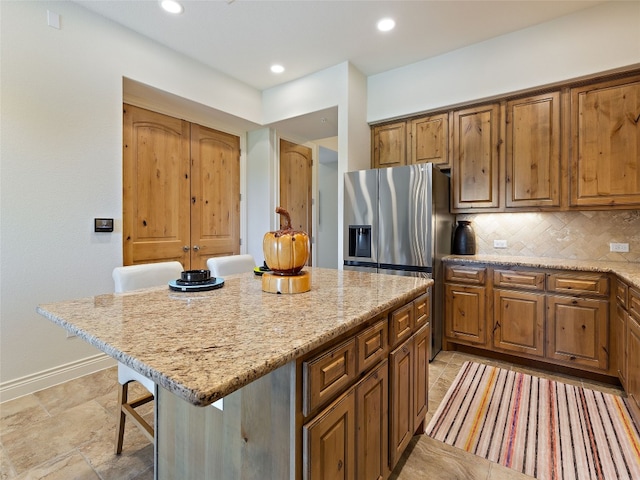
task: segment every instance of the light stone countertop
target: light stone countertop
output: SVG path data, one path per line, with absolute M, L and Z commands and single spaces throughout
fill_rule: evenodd
M 200 406 L 208 405 L 262 376 L 320 346 L 376 315 L 396 305 L 406 303 L 426 290 L 434 280 L 329 269 L 305 268 L 311 274 L 311 291 L 297 294 L 276 294 L 263 292 L 261 278 L 251 273 L 226 277 L 222 288 L 205 292 L 187 293 L 172 291 L 166 286 L 118 294 L 107 294 L 76 300 L 40 305 L 37 312 L 192 404 Z
M 577 260 L 543 257 L 505 256 L 507 255 L 481 255 L 451 255 L 444 258 L 444 261 L 450 263 L 473 263 L 482 264 L 487 263 L 497 265 L 530 267 L 535 268 L 543 268 L 598 272 L 607 273 L 611 272 L 615 274 L 630 286 L 640 289 L 640 263 L 604 261 Z

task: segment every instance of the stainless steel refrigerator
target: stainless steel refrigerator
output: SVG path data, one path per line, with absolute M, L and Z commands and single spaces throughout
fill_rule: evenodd
M 449 178 L 430 163 L 416 165 L 349 172 L 345 174 L 344 197 L 344 269 L 370 271 L 382 273 L 433 278 L 431 319 L 432 325 L 431 359 L 441 350 L 443 329 L 443 275 L 441 258 L 450 253 L 452 231 L 454 218 L 449 212 Z

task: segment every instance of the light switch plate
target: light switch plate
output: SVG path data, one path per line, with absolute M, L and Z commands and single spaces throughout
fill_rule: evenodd
M 629 251 L 629 244 L 627 243 L 612 243 L 614 242 L 610 243 L 610 252 L 628 253 Z
M 494 240 L 493 243 L 494 248 L 507 248 L 507 241 L 505 240 Z
M 58 29 L 60 29 L 60 15 L 52 11 L 48 10 L 47 11 L 47 22 L 48 26 Z

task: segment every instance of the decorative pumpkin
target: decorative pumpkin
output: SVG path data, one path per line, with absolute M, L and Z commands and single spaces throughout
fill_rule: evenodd
M 309 245 L 309 238 L 306 232 L 302 231 L 295 231 L 291 226 L 291 220 L 289 212 L 278 206 L 275 211 L 286 219 L 284 227 L 277 231 L 268 232 L 264 235 L 263 242 L 263 250 L 266 264 L 274 273 L 282 275 L 295 275 L 300 272 L 308 260 L 310 248 Z

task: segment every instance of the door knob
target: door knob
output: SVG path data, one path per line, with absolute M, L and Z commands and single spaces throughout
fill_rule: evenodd
M 191 248 L 187 245 L 185 245 L 184 247 L 183 245 L 183 250 L 184 252 L 188 252 L 190 249 Z
M 193 250 L 197 252 L 198 250 L 199 252 L 200 248 L 198 245 L 194 245 L 193 248 Z

